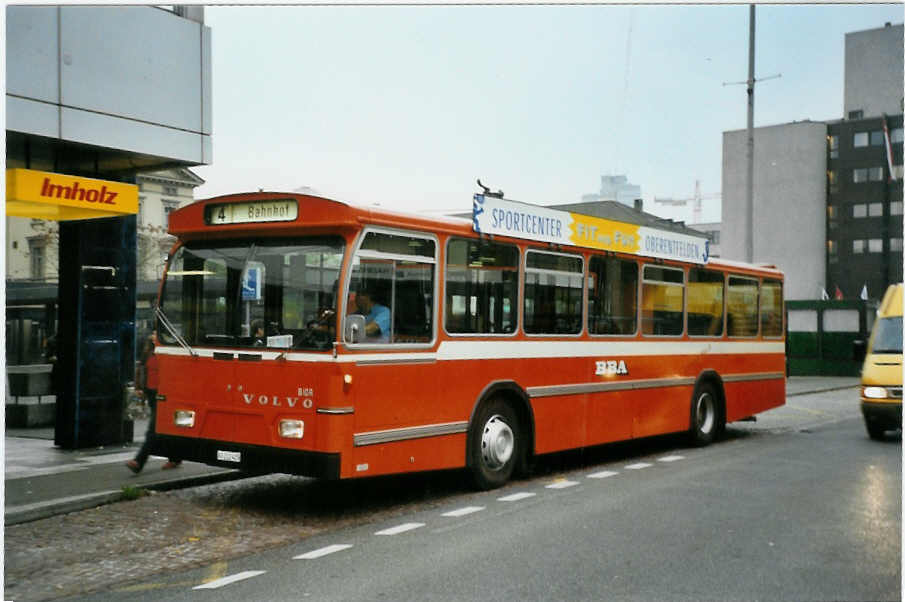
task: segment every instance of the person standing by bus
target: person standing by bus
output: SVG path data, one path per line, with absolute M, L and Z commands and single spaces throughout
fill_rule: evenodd
M 141 359 L 143 367 L 139 384 L 143 389 L 146 401 L 150 409 L 150 416 L 145 439 L 138 453 L 134 459 L 127 462 L 126 466 L 134 473 L 139 473 L 148 459 L 155 437 L 156 409 L 156 401 L 158 382 L 157 358 L 154 352 L 156 341 L 156 333 L 152 333 L 143 343 Z M 170 457 L 161 469 L 170 469 L 179 467 L 182 460 Z

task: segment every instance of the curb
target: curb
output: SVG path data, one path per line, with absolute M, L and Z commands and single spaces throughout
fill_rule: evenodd
M 123 501 L 123 493 L 120 489 L 99 492 L 24 505 L 7 508 L 4 515 L 4 524 L 7 526 L 30 522 L 58 515 L 66 514 L 117 502 Z M 172 479 L 139 487 L 141 489 L 157 491 L 167 491 L 240 479 L 247 478 L 248 474 L 235 470 L 225 470 L 225 471 L 183 478 Z
M 859 382 L 858 384 L 844 385 L 815 389 L 810 389 L 806 391 L 802 391 L 793 393 L 787 393 L 785 397 L 793 397 L 833 391 L 852 389 L 856 389 L 861 386 Z

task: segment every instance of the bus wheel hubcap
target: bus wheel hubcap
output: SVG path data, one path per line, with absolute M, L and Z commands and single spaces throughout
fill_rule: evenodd
M 484 426 L 482 437 L 482 455 L 484 463 L 488 468 L 496 470 L 505 465 L 513 455 L 514 447 L 514 436 L 511 429 L 501 416 L 493 415 Z
M 704 393 L 698 398 L 696 415 L 698 430 L 703 433 L 709 433 L 714 426 L 715 416 L 714 404 L 712 396 L 708 393 Z

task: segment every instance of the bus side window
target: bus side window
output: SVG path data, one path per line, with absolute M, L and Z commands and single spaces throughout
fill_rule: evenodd
M 638 267 L 636 262 L 612 257 L 591 256 L 588 281 L 589 293 L 589 334 L 621 334 L 625 336 L 636 332 Z
M 362 299 L 356 297 L 355 312 L 365 316 L 366 336 L 358 342 L 362 344 L 403 344 L 428 343 L 433 339 L 434 291 L 436 244 L 432 239 L 393 233 L 372 231 L 367 232 L 353 261 L 350 293 L 370 292 Z M 380 317 L 379 329 L 367 321 L 374 322 Z

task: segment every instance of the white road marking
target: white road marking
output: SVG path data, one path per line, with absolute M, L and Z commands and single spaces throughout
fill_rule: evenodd
M 630 470 L 638 470 L 646 468 L 653 465 L 649 463 L 640 462 L 625 466 L 625 469 Z
M 232 583 L 254 577 L 265 573 L 267 571 L 260 570 L 256 571 L 246 571 L 229 576 L 196 586 L 192 589 L 216 589 Z
M 447 517 L 459 517 L 484 510 L 486 507 L 468 506 L 455 510 L 447 512 L 442 514 L 442 516 Z
M 587 475 L 587 478 L 597 479 L 601 479 L 606 478 L 620 474 L 614 471 L 602 471 L 600 472 L 594 473 Z
M 667 456 L 659 459 L 658 461 L 663 462 L 673 462 L 677 461 L 682 460 L 686 457 L 679 455 L 674 455 L 670 456 Z
M 293 559 L 304 559 L 309 560 L 318 558 L 344 550 L 353 547 L 351 544 L 335 544 L 299 555 L 293 557 Z
M 550 489 L 563 489 L 578 485 L 580 483 L 573 481 L 564 480 L 560 481 L 557 481 L 551 484 L 546 486 L 545 488 Z
M 535 496 L 537 493 L 522 492 L 524 493 L 519 493 L 513 494 L 499 498 L 498 497 L 498 501 L 508 502 L 517 501 Z
M 394 535 L 398 534 L 419 528 L 425 526 L 425 523 L 406 523 L 401 525 L 376 532 L 375 535 Z

